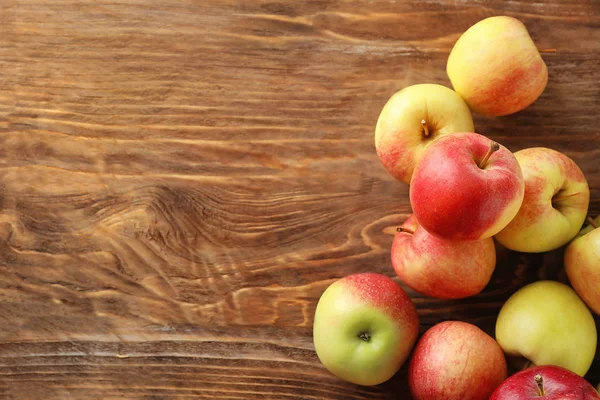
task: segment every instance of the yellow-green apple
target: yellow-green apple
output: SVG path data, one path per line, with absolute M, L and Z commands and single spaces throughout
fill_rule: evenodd
M 495 391 L 490 398 L 490 400 L 600 400 L 600 397 L 592 385 L 582 377 L 566 369 L 556 366 L 538 366 L 521 371 L 513 375 L 504 381 Z
M 392 245 L 391 256 L 393 267 L 400 279 L 415 291 L 428 296 L 447 299 L 455 299 L 469 297 L 482 291 L 489 281 L 494 270 L 496 261 L 496 254 L 493 239 L 489 238 L 471 242 L 459 241 L 450 241 L 433 236 L 420 226 L 415 216 L 411 215 L 398 230 Z
M 523 252 L 543 252 L 552 250 L 562 246 L 567 243 L 579 232 L 586 217 L 590 194 L 589 188 L 583 173 L 574 161 L 562 153 L 548 148 L 537 147 L 520 150 L 514 154 L 521 167 L 525 182 L 525 193 L 522 205 L 517 215 L 503 230 L 496 235 L 498 242 L 510 249 Z
M 582 376 L 586 374 L 592 363 L 596 351 L 597 337 L 596 326 L 592 314 L 573 289 L 566 285 L 555 281 L 543 280 L 529 284 L 515 292 L 506 302 L 501 309 L 496 322 L 496 339 L 506 354 L 516 360 L 520 359 L 537 366 L 546 365 L 556 365 L 570 370 Z
M 408 356 L 416 341 L 419 328 L 418 314 L 412 302 L 401 286 L 385 275 L 373 273 L 360 273 L 345 277 L 331 284 L 321 296 L 316 309 L 313 328 L 314 345 L 319 359 L 330 372 L 342 379 L 359 385 L 376 385 L 386 381 L 396 373 Z
M 539 97 L 546 87 L 548 76 L 547 68 L 524 24 L 515 18 L 504 16 L 486 18 L 471 27 L 458 39 L 451 52 L 447 64 L 447 73 L 454 88 L 465 100 L 472 110 L 484 115 L 497 116 L 512 114 L 525 108 L 531 104 Z
M 414 213 L 422 227 L 430 233 L 442 238 L 452 240 L 477 240 L 491 237 L 506 226 L 517 213 L 523 199 L 524 185 L 521 169 L 513 154 L 505 147 L 481 135 L 474 133 L 456 133 L 440 137 L 426 149 L 414 171 L 410 189 L 410 200 Z
M 461 97 L 451 89 L 437 84 L 419 84 L 404 88 L 393 95 L 388 101 L 380 113 L 375 130 L 375 142 L 377 154 L 386 170 L 398 180 L 409 183 L 415 166 L 425 148 L 438 137 L 449 133 L 469 131 L 474 131 L 473 121 L 470 110 Z
M 595 221 L 591 218 L 588 219 L 589 225 L 584 228 L 568 246 L 565 252 L 564 259 L 564 264 L 569 280 L 576 291 L 588 306 L 596 313 L 600 315 L 600 271 L 600 215 Z
M 460 321 L 445 321 L 430 328 L 417 343 L 410 362 L 408 381 L 414 400 L 487 400 L 498 385 L 507 377 L 507 365 L 502 351 L 494 339 L 474 325 Z

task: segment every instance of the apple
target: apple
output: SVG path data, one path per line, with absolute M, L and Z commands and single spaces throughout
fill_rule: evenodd
M 471 109 L 483 115 L 494 116 L 508 115 L 524 109 L 535 101 L 545 89 L 548 78 L 547 68 L 525 25 L 515 18 L 504 16 L 486 18 L 472 26 L 458 39 L 449 56 L 447 64 L 447 74 L 455 90 L 467 103 Z
M 590 195 L 589 188 L 584 175 L 575 162 L 565 155 L 552 149 L 537 147 L 517 151 L 515 155 L 521 167 L 525 182 L 525 194 L 521 208 L 513 220 L 500 232 L 496 236 L 497 241 L 509 249 L 523 252 L 545 252 L 561 247 L 570 241 L 579 231 L 586 217 Z
M 392 264 L 395 271 L 402 281 L 414 290 L 424 295 L 446 299 L 457 299 L 472 296 L 482 291 L 489 281 L 494 270 L 496 261 L 496 255 L 494 243 L 492 237 L 473 242 L 455 241 L 444 240 L 432 235 L 420 226 L 415 216 L 411 215 L 400 228 L 393 241 L 391 253 Z
M 573 289 L 566 285 L 555 281 L 542 280 L 527 285 L 515 292 L 501 308 L 496 324 L 496 339 L 506 354 L 515 357 L 523 357 L 535 366 L 554 365 L 568 369 L 581 376 L 585 375 L 592 363 L 596 351 L 597 337 L 596 325 L 592 314 Z
M 600 397 L 592 385 L 582 377 L 566 369 L 556 366 L 538 366 L 521 371 L 513 375 L 504 381 L 495 391 L 489 400 L 538 400 L 542 399 L 551 400 L 598 400 Z
M 408 381 L 414 400 L 488 400 L 493 391 L 507 377 L 507 365 L 502 351 L 494 339 L 474 325 L 460 321 L 445 321 L 430 328 L 417 343 L 410 362 Z
M 582 230 L 568 246 L 565 252 L 564 259 L 564 263 L 567 275 L 571 283 L 575 290 L 584 301 L 596 314 L 600 314 L 600 294 L 598 290 L 600 286 L 600 216 L 594 220 L 588 217 L 589 225 Z
M 406 183 L 410 182 L 413 170 L 425 148 L 437 138 L 448 133 L 468 131 L 474 131 L 474 126 L 470 110 L 462 98 L 454 91 L 444 86 L 436 84 L 420 84 L 407 87 L 395 93 L 388 101 L 380 113 L 375 130 L 375 144 L 377 153 L 383 165 L 390 174 L 397 179 Z
M 360 385 L 375 385 L 385 382 L 395 374 L 407 358 L 417 339 L 419 328 L 418 314 L 412 302 L 401 286 L 385 275 L 373 273 L 361 273 L 347 276 L 331 284 L 322 295 L 317 305 L 314 319 L 313 332 L 314 345 L 319 359 L 330 372 L 342 379 Z
M 506 226 L 518 212 L 524 195 L 524 186 L 523 177 L 518 162 L 509 150 L 484 136 L 474 133 L 456 133 L 440 137 L 426 149 L 414 171 L 410 189 L 410 201 L 414 212 L 419 222 L 426 231 L 441 238 L 452 240 L 477 240 L 491 237 Z

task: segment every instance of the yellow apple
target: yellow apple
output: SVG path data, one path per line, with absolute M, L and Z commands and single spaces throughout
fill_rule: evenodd
M 571 283 L 576 291 L 591 309 L 596 313 L 600 315 L 600 280 L 600 215 L 595 221 L 589 218 L 590 224 L 581 231 L 574 240 L 570 243 L 565 252 L 564 261 L 566 272 Z
M 450 54 L 447 65 L 447 73 L 456 92 L 463 97 L 471 109 L 483 115 L 496 116 L 512 114 L 525 108 L 535 101 L 545 89 L 548 77 L 547 68 L 524 24 L 515 18 L 504 16 L 486 18 L 472 26 L 458 39 Z
M 380 113 L 375 130 L 375 144 L 378 155 L 383 165 L 389 173 L 397 179 L 406 183 L 410 183 L 413 170 L 425 148 L 437 138 L 446 134 L 458 132 L 471 132 L 475 130 L 470 110 L 461 97 L 454 91 L 444 86 L 435 84 L 419 84 L 404 88 L 393 95 L 388 101 Z
M 496 323 L 496 340 L 507 355 L 524 357 L 536 366 L 545 365 L 556 365 L 570 370 L 582 376 L 588 371 L 594 358 L 597 342 L 597 333 L 594 318 L 589 310 L 573 289 L 561 283 L 547 280 L 532 283 L 515 292 L 502 307 Z
M 544 252 L 558 248 L 566 244 L 578 233 L 586 217 L 589 202 L 590 192 L 587 182 L 582 172 L 575 162 L 565 155 L 557 151 L 546 148 L 527 148 L 514 154 L 520 165 L 525 182 L 525 193 L 521 207 L 512 221 L 501 231 L 495 237 L 499 243 L 510 249 L 523 252 Z

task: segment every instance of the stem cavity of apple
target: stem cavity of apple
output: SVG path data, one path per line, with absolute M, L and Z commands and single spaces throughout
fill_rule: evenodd
M 371 337 L 370 333 L 365 331 L 361 332 L 360 332 L 358 336 L 360 339 L 366 342 L 370 341 Z
M 552 198 L 552 203 L 559 202 L 563 200 L 568 198 L 573 197 L 580 194 L 580 192 L 576 192 L 568 195 L 564 195 Z
M 592 219 L 589 215 L 587 218 L 587 222 L 595 229 L 597 229 L 599 227 L 594 220 L 595 219 Z
M 430 134 L 429 129 L 427 123 L 425 119 L 423 119 L 421 120 L 422 132 L 425 137 L 428 137 Z
M 490 147 L 488 151 L 484 157 L 478 165 L 479 169 L 484 169 L 487 164 L 488 161 L 492 154 L 500 149 L 500 147 L 498 143 L 493 141 L 490 143 Z
M 546 395 L 545 394 L 543 384 L 543 380 L 542 376 L 538 374 L 539 375 L 535 375 L 534 379 L 537 385 L 538 392 L 538 396 L 542 397 Z

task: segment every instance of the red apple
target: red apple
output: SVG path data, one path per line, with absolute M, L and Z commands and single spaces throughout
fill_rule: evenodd
M 490 395 L 507 376 L 507 366 L 502 350 L 493 338 L 474 325 L 459 321 L 447 321 L 438 324 L 429 329 L 418 342 L 409 365 L 409 383 L 413 397 L 417 400 L 488 400 Z
M 504 381 L 494 392 L 489 400 L 540 400 L 544 399 L 549 400 L 595 400 L 600 399 L 600 397 L 592 385 L 580 376 L 566 369 L 556 366 L 547 365 L 530 368 L 519 372 Z
M 519 211 L 524 195 L 524 181 L 520 166 L 512 153 L 506 148 L 481 135 L 474 133 L 458 133 L 444 136 L 436 140 L 425 150 L 413 173 L 410 190 L 410 199 L 413 210 L 419 222 L 425 230 L 439 237 L 451 240 L 476 240 L 491 237 L 505 227 Z
M 420 226 L 415 216 L 411 215 L 405 222 L 399 230 L 394 239 L 391 252 L 392 263 L 395 270 L 400 279 L 417 292 L 429 296 L 447 299 L 455 299 L 469 297 L 482 291 L 489 281 L 494 270 L 496 261 L 495 247 L 492 237 L 472 242 L 444 240 L 430 234 Z

